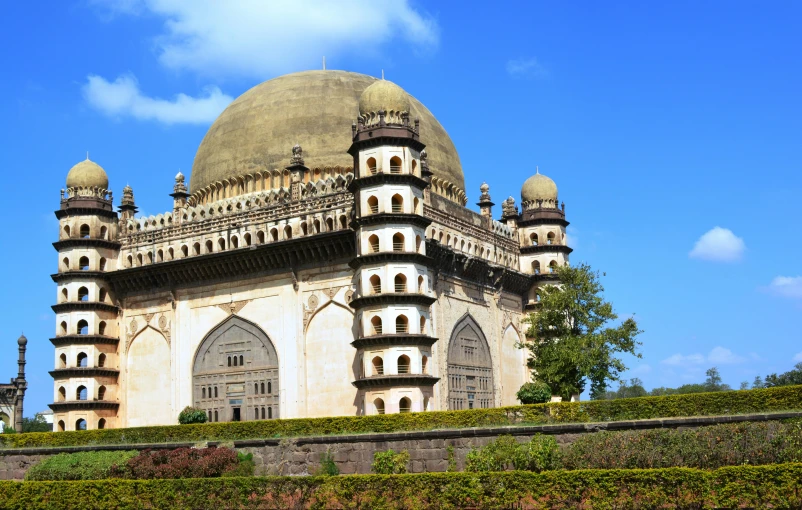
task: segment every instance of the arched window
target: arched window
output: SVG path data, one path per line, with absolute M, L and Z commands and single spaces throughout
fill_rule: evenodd
M 417 175 L 417 161 L 413 159 L 411 163 L 412 174 Z
M 105 399 L 106 387 L 102 385 L 98 388 L 98 395 L 97 399 L 101 401 Z
M 63 227 L 63 231 L 64 237 L 69 238 L 70 236 L 70 226 L 68 225 L 66 225 Z
M 413 213 L 418 214 L 420 214 L 419 208 L 419 204 L 420 202 L 418 198 L 416 196 L 413 201 Z
M 105 335 L 106 333 L 106 322 L 104 321 L 100 321 L 98 325 L 98 334 L 101 335 Z
M 402 413 L 409 413 L 411 410 L 411 400 L 407 397 L 403 397 L 399 402 L 399 412 Z
M 547 244 L 550 245 L 555 244 L 555 233 L 553 232 L 549 232 L 547 235 Z
M 530 233 L 530 239 L 531 245 L 536 246 L 538 245 L 538 236 L 536 233 L 532 233 L 531 235 Z
M 377 197 L 375 196 L 370 196 L 367 201 L 368 207 L 370 214 L 378 214 L 379 210 L 379 202 Z
M 408 318 L 403 314 L 397 316 L 395 321 L 396 329 L 395 333 L 408 333 Z
M 384 360 L 379 356 L 375 356 L 371 362 L 373 365 L 373 375 L 384 375 Z
M 261 409 L 261 418 L 264 419 L 265 419 L 265 409 L 263 406 Z M 257 412 L 258 414 L 258 410 L 257 408 Z
M 416 236 L 416 252 L 420 253 L 421 252 L 421 248 L 422 240 L 420 236 Z
M 214 398 L 217 398 L 218 396 L 218 389 L 215 385 L 214 390 Z
M 87 335 L 88 333 L 88 322 L 85 320 L 81 320 L 77 323 L 77 327 L 76 331 L 78 335 Z
M 152 264 L 154 261 L 154 256 L 152 252 L 148 252 L 147 254 L 147 258 L 148 264 Z
M 402 173 L 402 160 L 397 156 L 395 156 L 390 159 L 390 173 L 394 174 L 398 174 Z
M 101 353 L 100 355 L 99 353 L 97 364 L 98 367 L 104 367 L 105 365 L 106 359 L 107 357 L 105 353 Z
M 206 399 L 206 389 L 204 386 L 202 389 L 202 399 Z
M 186 245 L 182 245 L 181 248 L 182 257 L 184 258 L 188 257 L 189 251 L 188 252 L 188 248 Z
M 67 334 L 67 325 L 66 321 L 62 321 L 60 324 L 60 331 L 63 335 Z
M 426 334 L 426 318 L 423 316 L 421 316 L 419 322 L 419 330 L 420 334 Z
M 106 261 L 106 259 L 101 257 L 99 263 L 99 270 L 101 271 L 105 271 Z
M 374 335 L 381 335 L 382 333 L 382 321 L 380 317 L 379 316 L 375 316 L 371 318 L 371 323 Z
M 207 240 L 205 244 L 206 252 L 207 253 L 212 253 L 213 251 L 213 243 L 211 240 Z
M 235 249 L 239 247 L 239 241 L 237 236 L 232 236 L 230 240 L 230 243 L 231 247 Z
M 339 221 L 340 229 L 344 229 L 343 230 L 348 228 L 348 223 L 347 218 L 344 214 L 339 217 Z
M 65 257 L 62 261 L 62 266 L 64 271 L 68 271 L 70 268 L 69 263 L 69 259 Z
M 84 256 L 79 259 L 79 270 L 84 271 L 90 270 L 89 269 L 89 261 L 88 257 Z
M 89 238 L 90 236 L 90 229 L 89 225 L 85 224 L 84 224 L 82 225 L 81 225 L 79 234 L 80 238 Z
M 218 412 L 216 409 L 214 412 L 214 421 L 217 422 L 218 420 Z
M 315 219 L 313 223 L 314 233 L 317 234 L 321 232 L 321 224 L 319 220 L 317 219 Z
M 422 367 L 421 371 L 423 375 L 428 373 L 427 368 L 428 370 L 428 357 L 424 354 L 422 357 Z
M 270 419 L 272 419 L 272 407 L 269 407 L 267 408 L 268 414 L 267 418 Z
M 76 422 L 75 426 L 75 430 L 78 431 L 85 431 L 87 428 L 87 423 L 85 419 L 78 419 Z
M 442 244 L 443 240 L 444 233 L 441 231 L 439 234 L 438 238 L 438 242 Z
M 380 249 L 379 238 L 375 233 L 368 238 L 368 244 L 369 242 L 371 252 L 376 253 L 378 253 Z
M 103 430 L 101 429 L 105 429 L 106 422 L 105 418 L 101 418 L 98 422 L 97 428 Z
M 232 360 L 231 356 L 228 356 L 228 366 L 231 367 L 232 365 Z
M 540 274 L 541 270 L 541 266 L 539 261 L 536 260 L 532 262 L 532 267 L 534 274 Z
M 306 222 L 302 222 L 300 226 L 301 234 L 301 235 L 305 236 L 308 235 L 308 228 Z
M 236 367 L 238 366 L 238 359 L 236 355 L 234 356 L 233 357 L 233 366 Z
M 164 260 L 164 253 L 162 249 L 159 249 L 157 252 L 157 262 L 163 262 Z
M 372 174 L 377 174 L 376 159 L 372 157 L 367 159 L 366 164 L 369 173 Z
M 403 234 L 399 233 L 397 233 L 393 235 L 393 251 L 404 251 L 404 238 Z
M 219 238 L 218 241 L 218 251 L 224 251 L 226 248 L 225 241 L 223 238 Z
M 407 293 L 407 279 L 405 275 L 400 273 L 395 276 L 394 281 L 394 291 L 397 293 Z
M 424 278 L 421 274 L 420 276 L 419 274 L 417 282 L 418 290 L 419 293 L 423 293 L 425 292 L 424 283 Z
M 61 403 L 62 402 L 66 400 L 66 391 L 64 387 L 62 386 L 60 386 L 58 392 L 58 399 Z
M 239 357 L 239 362 L 240 366 L 244 366 L 244 357 L 245 356 L 241 355 Z
M 133 267 L 133 259 L 132 255 L 129 254 L 127 257 L 127 263 L 126 267 Z
M 87 367 L 88 365 L 88 357 L 86 353 L 80 352 L 77 356 L 77 367 Z
M 65 353 L 63 353 L 59 356 L 60 364 L 60 368 L 66 368 L 67 361 L 67 357 Z
M 251 234 L 249 233 L 245 233 L 243 237 L 245 244 L 245 246 L 251 246 L 252 242 Z
M 555 273 L 557 269 L 558 264 L 557 263 L 555 260 L 552 260 L 549 264 L 549 272 L 551 273 Z
M 58 423 L 58 431 L 62 432 L 65 431 L 65 422 L 62 420 L 61 419 Z
M 107 292 L 105 288 L 101 288 L 99 291 L 99 301 L 101 302 L 105 302 L 107 297 Z
M 382 290 L 381 285 L 381 278 L 377 275 L 373 274 L 369 279 L 372 290 L 374 294 L 380 294 Z
M 193 255 L 200 255 L 201 253 L 201 247 L 200 243 L 197 242 L 193 244 Z
M 270 381 L 268 381 L 267 386 L 267 393 L 270 394 L 272 393 L 272 382 Z
M 265 394 L 265 384 L 263 381 L 261 384 L 261 394 Z
M 332 218 L 330 217 L 326 219 L 327 231 L 333 231 L 334 229 L 334 223 Z
M 283 231 L 284 239 L 292 239 L 292 229 L 290 225 L 286 225 Z
M 403 198 L 400 194 L 396 194 L 391 197 L 391 211 L 394 213 L 404 213 L 403 206 Z
M 260 244 L 264 244 L 265 242 L 265 235 L 264 231 L 258 231 L 257 234 L 257 243 Z
M 276 228 L 272 228 L 270 231 L 270 237 L 272 242 L 278 241 L 278 231 Z
M 374 400 L 374 404 L 377 414 L 381 414 L 381 415 L 385 414 L 385 408 L 384 401 L 380 398 L 378 398 Z
M 213 414 L 212 416 L 212 412 L 210 409 L 208 412 L 208 421 L 211 422 L 212 422 Z
M 143 255 L 140 253 L 141 254 L 137 254 L 138 265 L 140 266 L 144 265 Z
M 67 288 L 63 288 L 61 292 L 61 301 L 64 302 L 68 301 L 68 293 Z
M 406 374 L 410 373 L 410 358 L 406 355 L 402 355 L 398 357 L 397 363 L 398 373 L 401 374 Z
M 100 238 L 102 239 L 106 239 L 107 237 L 107 227 L 103 226 L 102 226 L 100 230 Z
M 174 260 L 174 251 L 173 247 L 169 247 L 168 250 L 168 260 Z
M 80 400 L 83 401 L 87 400 L 87 390 L 85 386 L 79 386 L 76 391 L 76 400 Z

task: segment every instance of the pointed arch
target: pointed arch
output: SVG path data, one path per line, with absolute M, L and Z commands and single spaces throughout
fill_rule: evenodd
M 449 410 L 495 407 L 493 360 L 488 342 L 479 324 L 470 313 L 466 313 L 454 324 L 447 348 L 448 406 Z
M 351 316 L 354 316 L 354 311 L 348 306 L 332 299 L 315 309 L 313 313 L 309 316 L 304 329 L 305 333 L 314 318 L 317 315 L 328 306 L 333 305 L 340 307 L 347 311 Z

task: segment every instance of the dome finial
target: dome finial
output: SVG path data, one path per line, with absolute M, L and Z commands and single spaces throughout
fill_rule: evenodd
M 89 151 L 86 151 L 86 161 L 89 161 Z
M 539 166 L 536 166 L 536 174 L 539 174 Z
M 382 80 L 385 80 L 384 71 L 384 69 L 382 69 L 381 72 Z

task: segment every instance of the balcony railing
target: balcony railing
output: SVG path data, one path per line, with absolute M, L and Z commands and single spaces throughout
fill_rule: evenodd
M 390 165 L 390 173 L 393 174 L 398 174 L 402 173 L 402 167 L 399 165 Z
M 374 294 L 381 294 L 382 290 L 381 289 L 381 283 L 372 285 L 372 289 Z
M 373 368 L 373 375 L 384 375 L 383 365 L 378 365 L 380 366 L 374 365 Z
M 404 251 L 404 243 L 402 242 L 394 242 L 393 245 L 393 251 Z
M 410 373 L 410 364 L 406 363 L 406 364 L 399 363 L 398 366 L 398 373 L 401 374 L 406 374 Z
M 411 412 L 411 407 L 399 407 L 399 413 L 407 413 Z
M 379 243 L 371 243 L 370 245 L 372 252 L 377 253 L 379 252 Z
M 409 328 L 407 324 L 396 324 L 396 333 L 408 333 Z
M 403 205 L 399 204 L 393 204 L 392 207 L 392 212 L 395 213 L 403 213 Z
M 373 325 L 372 330 L 373 328 L 373 335 L 381 335 L 382 333 L 382 325 L 380 324 L 378 325 Z
M 405 293 L 406 291 L 406 284 L 402 284 L 396 283 L 395 286 L 395 292 L 398 293 Z
M 369 208 L 371 214 L 378 214 L 379 210 L 378 204 L 374 204 L 376 205 L 370 205 Z

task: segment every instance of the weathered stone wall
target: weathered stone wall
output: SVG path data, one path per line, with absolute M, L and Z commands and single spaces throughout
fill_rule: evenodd
M 208 446 L 229 446 L 245 453 L 253 453 L 257 475 L 313 475 L 320 467 L 321 458 L 324 453 L 330 453 L 342 474 L 370 474 L 374 453 L 392 449 L 397 452 L 407 450 L 410 455 L 409 472 L 445 472 L 452 457 L 458 471 L 464 469 L 466 455 L 473 448 L 484 446 L 501 435 L 514 435 L 520 443 L 530 440 L 534 434 L 552 434 L 560 445 L 568 445 L 584 434 L 602 431 L 617 431 L 662 428 L 690 428 L 725 423 L 766 421 L 802 417 L 802 411 L 781 413 L 658 419 L 596 423 L 438 430 L 415 432 L 248 440 L 229 442 L 207 442 Z M 27 469 L 44 458 L 58 453 L 83 451 L 194 447 L 199 445 L 191 443 L 149 444 L 17 449 L 0 449 L 0 480 L 22 480 Z

